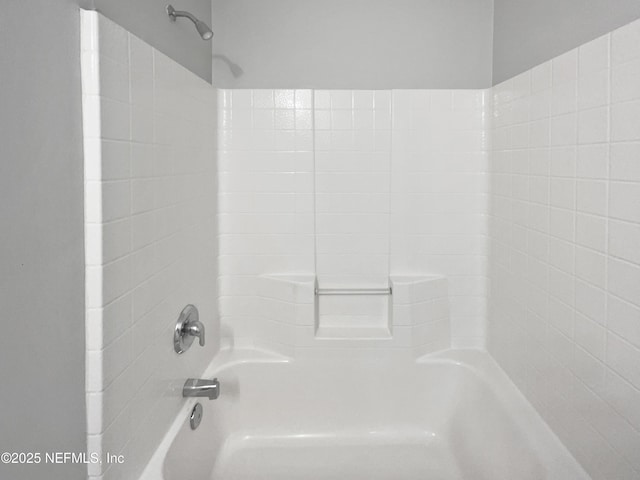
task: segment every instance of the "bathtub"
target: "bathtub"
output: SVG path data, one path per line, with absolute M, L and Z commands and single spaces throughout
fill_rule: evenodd
M 202 424 L 194 431 L 190 429 L 188 416 L 196 400 L 191 398 L 164 438 L 142 475 L 141 480 L 435 480 L 443 479 L 496 480 L 589 479 L 587 475 L 492 359 L 485 352 L 470 350 L 452 350 L 411 360 L 393 352 L 345 354 L 330 351 L 294 360 L 258 351 L 223 351 L 206 372 L 206 377 L 217 376 L 221 384 L 221 396 L 216 400 L 198 399 L 205 409 Z

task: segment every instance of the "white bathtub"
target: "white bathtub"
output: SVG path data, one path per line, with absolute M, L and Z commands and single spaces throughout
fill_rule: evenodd
M 217 376 L 222 384 L 219 400 L 198 399 L 204 408 L 204 417 L 198 430 L 190 430 L 188 415 L 196 400 L 190 399 L 162 442 L 140 480 L 432 480 L 443 479 L 496 480 L 589 479 L 587 475 L 489 356 L 483 352 L 458 350 L 424 357 L 418 361 L 409 361 L 401 355 L 388 352 L 381 356 L 362 354 L 345 362 L 345 355 L 335 359 L 330 352 L 315 358 L 290 360 L 250 351 L 226 352 L 220 355 L 208 370 L 207 377 Z

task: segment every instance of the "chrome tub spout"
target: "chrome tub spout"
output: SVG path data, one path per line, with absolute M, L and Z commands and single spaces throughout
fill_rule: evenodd
M 220 393 L 220 385 L 217 377 L 212 380 L 188 378 L 183 387 L 183 397 L 207 397 L 211 400 L 217 399 Z

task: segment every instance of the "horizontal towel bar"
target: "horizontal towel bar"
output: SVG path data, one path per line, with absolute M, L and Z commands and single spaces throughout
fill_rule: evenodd
M 315 290 L 315 295 L 319 296 L 322 295 L 387 295 L 392 295 L 392 287 L 382 288 L 327 288 L 323 289 L 316 287 Z

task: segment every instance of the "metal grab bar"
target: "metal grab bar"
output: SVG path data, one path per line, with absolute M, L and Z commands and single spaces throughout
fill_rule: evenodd
M 315 296 L 328 295 L 392 295 L 392 287 L 390 286 L 386 288 L 327 288 L 323 289 L 316 287 L 315 290 Z

